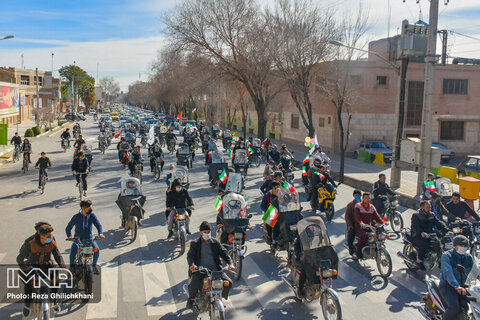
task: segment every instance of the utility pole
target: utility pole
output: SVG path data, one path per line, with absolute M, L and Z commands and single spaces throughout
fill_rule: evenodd
M 38 67 L 37 67 L 35 72 L 36 76 L 35 75 L 36 93 L 36 111 L 35 109 L 36 117 L 36 124 L 38 127 L 39 123 L 39 106 L 40 108 L 39 101 L 39 82 Z
M 442 45 L 442 50 L 441 63 L 442 65 L 446 65 L 447 61 L 447 48 L 448 34 L 448 30 L 440 30 L 437 32 L 441 35 Z
M 71 87 L 72 93 L 72 112 L 76 112 L 75 105 L 75 98 L 74 89 L 75 67 L 75 60 L 74 63 L 74 67 L 72 69 L 72 83 Z
M 21 69 L 24 69 L 24 55 L 22 52 L 21 57 Z
M 428 33 L 427 54 L 425 60 L 426 65 L 425 70 L 425 86 L 422 118 L 420 140 L 421 138 L 420 164 L 419 166 L 417 184 L 417 193 L 419 196 L 422 192 L 423 183 L 430 169 L 431 161 L 432 126 L 432 119 L 434 99 L 434 87 L 435 81 L 434 66 L 436 58 L 436 46 L 438 22 L 438 18 L 439 0 L 430 0 L 430 7 Z

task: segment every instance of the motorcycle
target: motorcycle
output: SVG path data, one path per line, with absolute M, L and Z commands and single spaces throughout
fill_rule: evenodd
M 232 274 L 233 280 L 237 281 L 240 279 L 242 270 L 243 260 L 247 250 L 247 246 L 244 244 L 247 237 L 246 231 L 249 225 L 249 219 L 253 216 L 246 213 L 246 203 L 244 197 L 237 193 L 232 192 L 225 195 L 222 200 L 224 203 L 221 213 L 217 217 L 217 224 L 219 227 L 216 234 L 217 238 L 227 250 L 229 255 L 235 266 L 235 270 Z
M 186 241 L 186 222 L 189 217 L 188 212 L 187 214 L 186 208 L 173 208 L 174 214 L 174 219 L 172 232 L 177 236 L 174 237 L 180 241 L 181 253 L 185 253 Z
M 168 140 L 168 143 L 167 148 L 171 154 L 173 154 L 175 150 L 175 147 L 176 141 L 172 139 Z
M 143 148 L 146 148 L 147 142 L 148 139 L 146 135 L 145 134 L 141 136 L 141 144 Z
M 177 165 L 186 165 L 188 169 L 192 168 L 192 154 L 189 146 L 185 143 L 180 143 L 177 152 Z
M 203 287 L 197 295 L 193 304 L 193 310 L 195 314 L 200 314 L 205 312 L 209 312 L 211 320 L 221 320 L 225 319 L 225 308 L 222 299 L 222 294 L 225 286 L 230 284 L 222 278 L 224 269 L 217 271 L 212 271 L 204 267 L 200 267 L 192 273 L 200 272 L 206 275 L 206 276 L 203 282 Z M 188 295 L 188 286 L 186 283 L 183 287 L 185 293 Z
M 211 185 L 213 189 L 218 189 L 221 183 L 222 183 L 219 178 L 223 171 L 228 172 L 228 164 L 226 159 L 221 151 L 214 151 L 212 154 L 212 160 L 210 164 L 208 166 L 208 172 L 210 184 Z
M 129 159 L 129 151 L 125 150 L 120 151 L 121 153 L 121 160 L 120 162 L 122 163 L 122 167 L 125 168 L 127 166 Z
M 442 198 L 441 200 L 444 205 L 448 203 L 451 199 L 453 192 L 453 186 L 450 179 L 442 177 L 438 177 L 434 179 L 434 184 L 436 193 L 440 195 Z M 431 200 L 431 195 L 429 191 L 425 190 L 422 195 L 422 198 L 427 200 Z
M 468 276 L 464 266 L 458 264 L 455 267 L 460 274 L 466 277 L 465 285 L 464 287 L 467 292 L 467 296 L 460 296 L 461 313 L 458 315 L 458 319 L 465 319 L 480 320 L 480 286 L 479 282 L 480 270 L 478 264 L 474 264 Z M 425 282 L 427 286 L 427 295 L 422 297 L 418 310 L 423 317 L 428 320 L 441 320 L 446 310 L 447 303 L 442 296 L 439 288 L 440 286 L 440 281 L 436 276 L 426 274 L 425 278 Z
M 93 258 L 94 252 L 98 252 L 98 249 L 93 247 L 93 240 L 100 240 L 100 237 L 97 236 L 92 239 L 86 240 L 82 240 L 77 237 L 70 239 L 65 239 L 68 241 L 72 241 L 76 243 L 79 249 L 77 251 L 74 262 L 74 278 L 77 284 L 81 280 L 84 285 L 84 293 L 88 295 L 93 293 Z
M 62 148 L 65 153 L 69 147 L 70 143 L 68 139 L 66 139 L 62 138 L 61 145 Z M 14 162 L 16 158 L 17 157 L 14 157 Z M 19 150 L 18 153 L 19 155 Z
M 273 239 L 276 242 L 270 241 L 266 241 L 269 242 L 271 252 L 274 254 L 278 251 L 287 250 L 288 255 L 292 252 L 295 240 L 297 236 L 297 224 L 303 217 L 301 213 L 302 209 L 300 204 L 298 192 L 292 194 L 288 189 L 281 187 L 278 193 L 278 216 L 277 221 L 273 227 L 272 234 L 275 235 L 275 228 L 278 228 L 278 233 L 277 237 Z M 266 224 L 264 224 L 264 233 L 267 240 L 270 238 Z
M 318 194 L 318 200 L 316 204 L 312 199 L 311 204 L 312 210 L 314 213 L 318 210 L 325 213 L 327 220 L 330 221 L 333 219 L 335 212 L 334 201 L 336 197 L 337 191 L 335 187 L 330 193 L 324 184 L 320 183 L 317 188 Z
M 449 224 L 450 229 L 454 235 L 462 235 L 466 236 L 469 240 L 470 244 L 470 252 L 474 259 L 478 259 L 480 256 L 480 222 L 456 221 Z
M 100 136 L 99 134 L 98 140 L 99 148 L 100 152 L 104 154 L 106 150 L 107 146 L 107 140 L 105 134 L 101 134 Z
M 245 177 L 247 176 L 248 168 L 248 158 L 247 151 L 244 149 L 238 149 L 235 151 L 235 155 L 233 161 L 233 165 L 235 169 L 235 171 L 240 173 Z
M 231 135 L 225 135 L 224 133 L 224 136 L 222 140 L 222 144 L 224 149 L 227 150 L 231 149 L 232 144 L 232 140 L 234 141 Z
M 398 210 L 399 205 L 398 202 L 398 195 L 383 195 L 382 198 L 384 202 L 384 212 L 381 216 L 383 220 L 385 216 L 386 216 L 390 223 L 392 229 L 396 234 L 400 233 L 404 226 L 404 222 L 401 214 Z
M 122 225 L 125 229 L 125 236 L 131 235 L 132 242 L 136 240 L 139 222 L 144 216 L 145 210 L 143 207 L 147 198 L 142 193 L 141 183 L 138 179 L 130 177 L 122 178 L 121 185 L 121 191 L 116 202 L 122 213 L 121 217 Z
M 142 173 L 141 169 L 143 165 L 142 163 L 134 163 L 134 168 L 133 172 L 131 176 L 138 179 L 140 182 L 141 184 L 142 182 L 142 178 L 143 180 Z
M 262 162 L 262 158 L 261 151 L 260 147 L 256 147 L 252 146 L 253 153 L 248 157 L 248 163 L 250 166 L 254 166 L 258 167 L 260 166 Z
M 300 220 L 297 224 L 297 229 L 302 249 L 302 256 L 298 258 L 293 250 L 290 254 L 290 259 L 288 265 L 290 270 L 289 279 L 285 276 L 282 276 L 282 280 L 292 289 L 298 299 L 299 297 L 298 289 L 301 271 L 297 269 L 298 261 L 302 264 L 306 273 L 306 280 L 304 286 L 305 296 L 303 300 L 309 303 L 315 300 L 319 300 L 322 310 L 325 319 L 335 319 L 340 320 L 342 317 L 340 302 L 338 296 L 333 288 L 333 279 L 336 279 L 338 274 L 338 257 L 336 252 L 330 241 L 325 225 L 320 217 L 312 216 Z
M 48 284 L 48 282 L 40 280 L 38 283 L 38 287 L 34 287 L 32 291 L 35 295 L 33 295 L 31 304 L 29 310 L 29 314 L 28 319 L 48 320 L 54 318 L 55 308 L 58 312 L 59 306 L 56 302 L 51 296 L 54 292 L 53 291 Z M 41 279 L 45 276 L 38 270 L 34 270 L 35 275 L 34 279 Z M 57 279 L 51 279 L 52 283 L 59 280 Z M 49 273 L 46 269 L 43 273 Z M 30 272 L 30 269 L 27 270 Z
M 442 252 L 449 250 L 453 248 L 453 237 L 448 235 L 441 237 L 435 233 L 430 233 L 426 239 L 430 240 L 431 244 L 423 260 L 423 264 L 427 272 L 428 272 L 440 266 Z M 408 229 L 403 229 L 402 234 L 404 245 L 402 252 L 397 252 L 398 256 L 403 259 L 408 269 L 412 271 L 416 271 L 420 268 L 417 262 L 418 248 L 411 242 L 410 237 L 410 233 Z M 440 240 L 441 246 L 437 252 L 434 248 L 438 240 Z
M 282 156 L 280 164 L 281 164 L 280 169 L 282 170 L 284 177 L 288 183 L 294 186 L 294 174 L 292 170 L 293 166 L 292 164 L 291 157 L 287 155 L 288 156 Z
M 362 248 L 362 252 L 363 256 L 362 260 L 372 259 L 376 260 L 377 267 L 379 272 L 381 276 L 385 278 L 389 277 L 392 271 L 392 260 L 389 252 L 385 245 L 386 239 L 390 237 L 385 231 L 383 226 L 374 227 L 368 225 L 366 230 L 368 239 L 367 244 Z M 358 242 L 358 237 L 356 236 L 354 242 L 355 247 Z M 345 234 L 345 242 L 347 242 L 347 234 Z

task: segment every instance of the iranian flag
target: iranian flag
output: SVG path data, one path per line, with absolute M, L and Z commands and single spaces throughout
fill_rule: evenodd
M 308 162 L 309 164 L 309 155 L 308 153 L 303 161 L 303 163 L 305 166 Z
M 264 222 L 272 227 L 276 224 L 279 214 L 275 207 L 271 204 L 267 210 L 264 215 L 262 219 Z
M 307 174 L 308 174 L 306 170 L 306 166 L 302 166 L 302 176 L 307 176 Z
M 230 158 L 233 158 L 233 153 L 231 149 L 230 148 L 228 154 Z
M 317 171 L 314 173 L 319 176 L 321 181 L 323 181 L 325 178 L 325 176 L 321 173 Z
M 292 169 L 293 167 L 293 165 L 291 161 L 289 164 L 289 168 Z
M 232 146 L 235 146 L 236 144 L 236 142 L 233 138 L 231 141 Z
M 425 181 L 424 184 L 426 188 L 430 193 L 432 192 L 436 192 L 436 188 L 433 181 Z
M 253 154 L 254 152 L 252 148 L 250 147 L 248 147 L 247 151 L 249 156 Z
M 219 177 L 219 178 L 222 182 L 224 184 L 227 182 L 228 178 L 227 174 L 225 170 L 223 170 Z
M 215 203 L 215 208 L 219 213 L 224 205 L 224 203 L 221 198 L 217 198 L 216 205 Z
M 279 170 L 281 168 L 283 168 L 283 164 L 280 162 L 278 166 Z
M 382 220 L 384 224 L 387 220 L 388 218 L 388 211 L 390 210 L 386 210 L 385 214 L 384 215 Z
M 182 120 L 183 116 L 183 111 L 176 117 L 180 120 Z
M 291 194 L 292 193 L 296 193 L 296 189 L 292 185 L 285 181 L 283 185 L 283 187 L 289 190 Z
M 248 140 L 247 140 L 246 145 L 248 147 L 249 147 L 253 144 Z
M 117 138 L 121 135 L 122 131 L 122 129 L 120 129 L 114 137 Z
M 265 145 L 267 143 L 267 139 L 266 138 L 263 142 L 262 140 L 261 146 Z
M 197 108 L 195 107 L 192 112 L 194 115 L 197 111 Z

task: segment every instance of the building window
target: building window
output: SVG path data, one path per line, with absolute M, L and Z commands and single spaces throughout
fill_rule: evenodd
M 269 134 L 269 138 L 271 139 L 275 139 L 276 138 L 275 133 L 270 132 Z
M 39 76 L 38 78 L 39 82 L 38 80 L 38 85 L 41 86 L 43 85 L 43 77 L 41 77 Z M 37 85 L 37 78 L 38 77 L 34 76 L 34 85 Z
M 249 128 L 249 132 L 250 134 L 254 134 L 254 129 L 253 128 Z
M 361 76 L 359 75 L 351 75 L 350 78 L 351 83 L 354 84 L 359 85 L 361 81 Z
M 462 121 L 441 121 L 440 135 L 440 139 L 443 140 L 463 140 L 464 136 L 464 122 Z
M 331 123 L 331 117 L 328 117 L 328 125 L 332 124 Z
M 299 127 L 299 115 L 297 114 L 292 114 L 291 117 L 291 128 L 298 129 Z
M 325 127 L 325 119 L 324 117 L 320 117 L 319 120 L 319 127 Z
M 24 85 L 30 85 L 30 77 L 27 75 L 21 75 L 21 84 Z
M 466 95 L 468 92 L 468 80 L 466 79 L 444 79 L 443 82 L 443 94 L 457 94 Z
M 377 76 L 376 79 L 376 85 L 386 85 L 387 83 L 387 77 L 385 76 Z
M 408 86 L 408 92 L 407 119 L 407 125 L 412 126 L 417 126 L 421 125 L 422 114 L 423 106 L 424 82 L 418 81 L 409 81 Z

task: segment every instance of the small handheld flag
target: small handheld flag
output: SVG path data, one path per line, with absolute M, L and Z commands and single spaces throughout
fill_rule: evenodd
M 223 170 L 219 177 L 219 178 L 222 182 L 224 184 L 227 182 L 228 178 L 227 174 L 225 170 Z
M 197 108 L 195 107 L 192 112 L 194 115 L 197 111 Z
M 283 185 L 283 187 L 289 190 L 291 194 L 292 193 L 296 193 L 296 189 L 293 187 L 295 186 L 293 186 L 286 181 L 285 181 Z
M 272 227 L 274 227 L 277 221 L 278 217 L 278 212 L 275 207 L 271 204 L 267 210 L 264 215 L 262 219 L 264 222 Z
M 224 205 L 224 203 L 222 199 L 218 198 L 217 199 L 215 206 L 215 208 L 219 213 Z

